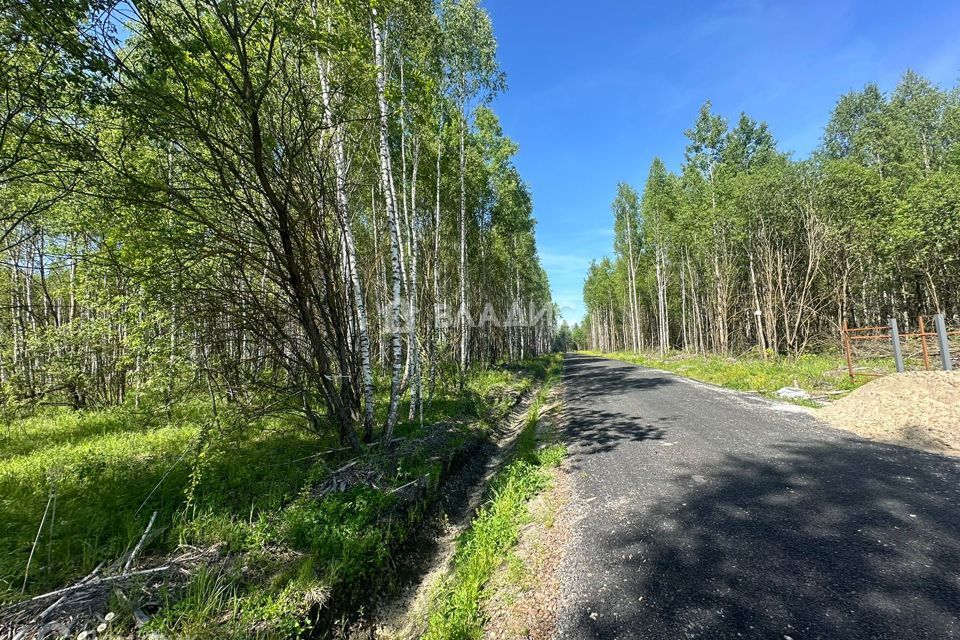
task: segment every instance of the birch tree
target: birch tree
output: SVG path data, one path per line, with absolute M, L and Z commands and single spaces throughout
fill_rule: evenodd
M 615 229 L 616 273 L 623 273 L 621 310 L 606 296 L 592 295 L 614 281 L 598 268 L 590 271 L 584 291 L 590 342 L 608 348 L 623 325 L 657 326 L 653 335 L 661 350 L 673 346 L 678 333 L 680 346 L 700 352 L 730 353 L 749 349 L 795 356 L 811 347 L 835 344 L 839 326 L 878 325 L 895 315 L 904 327 L 914 327 L 919 315 L 957 308 L 958 193 L 960 124 L 960 92 L 942 89 L 909 70 L 889 95 L 873 84 L 839 97 L 824 130 L 823 143 L 811 159 L 800 161 L 779 150 L 767 125 L 741 113 L 733 128 L 706 103 L 689 131 L 685 160 L 676 175 L 654 162 L 643 195 L 643 243 L 639 261 L 631 261 L 620 224 Z M 635 289 L 638 305 L 630 299 Z
M 617 196 L 613 204 L 614 218 L 614 249 L 625 263 L 627 282 L 627 298 L 630 314 L 629 322 L 633 348 L 639 351 L 640 345 L 639 316 L 640 312 L 637 296 L 637 263 L 640 252 L 641 225 L 639 197 L 635 190 L 622 182 L 617 188 Z
M 342 235 L 345 274 L 349 280 L 353 317 L 357 325 L 364 392 L 364 418 L 363 427 L 366 441 L 372 440 L 374 425 L 374 385 L 371 358 L 371 350 L 364 290 L 360 276 L 348 197 L 347 159 L 345 150 L 343 124 L 335 122 L 335 106 L 329 78 L 329 62 L 322 57 L 319 50 L 315 50 L 315 59 L 323 104 L 323 124 L 330 129 L 335 184 L 335 208 Z M 313 26 L 319 32 L 321 28 L 315 0 L 311 6 L 313 14 Z
M 381 187 L 384 194 L 390 242 L 392 285 L 391 314 L 392 374 L 389 406 L 384 433 L 384 441 L 388 443 L 392 438 L 393 430 L 397 421 L 402 369 L 401 324 L 401 290 L 403 278 L 401 256 L 401 243 L 393 179 L 389 141 L 388 107 L 386 97 L 386 69 L 383 40 L 376 9 L 371 9 L 371 27 L 374 46 L 378 111 L 379 149 Z
M 459 309 L 460 348 L 459 352 L 461 376 L 465 373 L 469 360 L 469 300 L 467 296 L 468 277 L 467 264 L 467 238 L 468 218 L 466 184 L 466 145 L 472 107 L 489 101 L 505 82 L 496 62 L 496 44 L 489 15 L 479 6 L 478 0 L 442 0 L 440 9 L 443 44 L 442 55 L 448 80 L 446 88 L 456 106 L 459 143 Z

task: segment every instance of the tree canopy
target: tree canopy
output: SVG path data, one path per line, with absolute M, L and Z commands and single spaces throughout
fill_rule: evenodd
M 657 158 L 652 162 L 638 212 L 631 215 L 634 237 L 628 241 L 622 214 L 629 187 L 620 185 L 616 199 L 614 259 L 594 263 L 583 288 L 588 314 L 582 330 L 596 348 L 676 348 L 723 353 L 754 348 L 789 354 L 835 343 L 840 325 L 875 325 L 895 316 L 909 328 L 920 314 L 943 312 L 955 319 L 960 312 L 960 86 L 946 91 L 909 70 L 889 95 L 872 83 L 839 99 L 824 130 L 821 147 L 807 160 L 797 160 L 779 150 L 767 125 L 742 113 L 733 127 L 706 102 L 689 131 L 684 163 L 675 175 Z M 623 249 L 632 241 L 633 258 Z
M 551 348 L 554 327 L 548 318 L 505 326 L 515 306 L 550 308 L 549 286 L 537 256 L 531 196 L 511 160 L 517 150 L 486 103 L 504 85 L 489 17 L 475 0 L 359 2 L 308 2 L 142 0 L 114 5 L 74 0 L 47 7 L 31 2 L 8 4 L 2 14 L 4 112 L 0 114 L 0 180 L 3 216 L 0 334 L 0 384 L 6 406 L 62 401 L 80 407 L 150 402 L 171 403 L 194 391 L 251 411 L 300 411 L 315 430 L 337 432 L 347 446 L 391 434 L 400 397 L 410 394 L 410 418 L 418 415 L 447 363 L 480 364 L 532 355 Z

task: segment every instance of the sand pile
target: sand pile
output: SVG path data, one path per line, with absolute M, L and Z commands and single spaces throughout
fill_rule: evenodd
M 960 372 L 942 372 L 910 372 L 885 376 L 867 384 L 829 406 L 817 411 L 817 416 L 836 427 L 846 429 L 868 438 L 960 455 Z

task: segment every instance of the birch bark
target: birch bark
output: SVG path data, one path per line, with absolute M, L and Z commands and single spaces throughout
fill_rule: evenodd
M 460 254 L 459 258 L 460 276 L 459 282 L 460 286 L 460 307 L 459 314 L 461 335 L 460 354 L 460 383 L 462 388 L 464 383 L 468 360 L 469 331 L 466 288 L 467 284 L 466 261 L 466 205 L 465 174 L 466 160 L 465 156 L 466 116 L 461 104 L 460 113 L 459 164 L 460 176 Z
M 391 392 L 388 413 L 383 437 L 386 444 L 390 442 L 397 419 L 402 366 L 400 323 L 402 272 L 400 249 L 400 237 L 389 147 L 388 122 L 388 110 L 386 98 L 386 71 L 384 57 L 382 36 L 377 20 L 377 9 L 372 9 L 372 31 L 374 47 L 378 109 L 380 171 L 386 205 L 387 218 L 391 243 L 392 283 L 391 318 L 391 339 L 392 361 Z
M 352 307 L 356 321 L 360 351 L 364 394 L 364 436 L 367 441 L 372 440 L 374 420 L 374 385 L 372 373 L 370 341 L 363 290 L 358 271 L 355 244 L 350 219 L 347 192 L 346 158 L 344 149 L 342 129 L 333 125 L 332 118 L 332 102 L 326 62 L 322 61 L 317 53 L 316 59 L 320 77 L 322 98 L 324 103 L 324 124 L 332 129 L 333 155 L 336 197 L 336 212 L 341 232 L 346 262 L 345 270 L 349 279 L 348 285 L 352 293 Z

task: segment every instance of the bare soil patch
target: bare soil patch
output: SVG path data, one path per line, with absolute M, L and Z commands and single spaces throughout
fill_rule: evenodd
M 867 384 L 827 407 L 816 411 L 816 415 L 836 427 L 848 430 L 867 438 L 956 455 L 960 455 L 960 372 L 908 372 L 885 376 Z
M 571 519 L 566 507 L 569 499 L 570 483 L 567 472 L 561 468 L 553 472 L 553 485 L 550 491 L 536 498 L 530 506 L 532 520 L 521 533 L 520 542 L 494 577 L 490 586 L 492 596 L 484 608 L 488 618 L 485 633 L 486 640 L 549 640 L 555 633 L 557 610 L 561 594 L 560 578 L 557 571 L 569 536 Z

